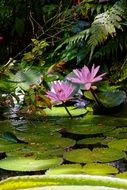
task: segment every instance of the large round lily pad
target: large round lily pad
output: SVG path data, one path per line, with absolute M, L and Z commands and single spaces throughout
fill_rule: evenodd
M 91 115 L 87 115 L 83 118 L 74 118 L 69 120 L 64 118 L 57 121 L 57 123 L 65 128 L 67 132 L 77 134 L 82 134 L 86 135 L 93 134 L 99 134 L 104 133 L 109 131 L 113 131 L 112 130 L 117 127 L 116 126 L 120 124 L 120 121 L 113 117 L 105 116 Z
M 104 134 L 109 137 L 113 137 L 121 139 L 124 138 L 124 139 L 127 138 L 127 127 L 120 127 L 113 130 L 114 131 L 109 131 Z M 126 122 L 125 121 L 125 123 L 126 123 Z
M 127 151 L 127 139 L 115 139 L 117 140 L 113 140 L 108 143 L 108 146 L 112 148 L 116 148 L 115 149 Z
M 36 160 L 31 158 L 17 157 L 7 157 L 7 158 L 0 160 L 0 168 L 7 170 L 18 171 L 36 171 L 45 170 L 52 167 L 56 166 L 62 163 L 63 160 L 60 158 L 56 158 L 41 160 Z
M 115 177 L 122 178 L 123 178 L 127 179 L 127 172 L 121 172 L 123 173 L 116 174 Z
M 121 159 L 125 157 L 125 155 L 122 151 L 114 149 L 108 148 L 96 148 L 91 151 L 89 149 L 85 148 L 86 149 L 77 149 L 64 153 L 64 158 L 69 161 L 79 163 L 84 163 L 101 162 L 110 162 Z
M 52 175 L 69 174 L 86 174 L 99 175 L 103 175 L 114 174 L 118 173 L 118 169 L 112 166 L 106 164 L 96 163 L 89 163 L 91 164 L 86 164 L 86 165 L 82 167 L 80 164 L 67 164 L 58 166 L 54 168 L 49 169 L 46 173 L 46 175 Z
M 69 117 L 68 113 L 67 112 L 64 107 L 54 107 L 51 109 L 47 108 L 44 110 L 48 117 L 49 116 L 56 116 L 59 117 L 57 116 L 62 117 Z M 69 107 L 68 108 L 68 109 L 70 112 L 72 116 L 77 116 L 82 115 L 88 112 L 87 111 L 86 109 L 75 109 L 75 107 L 71 106 Z
M 90 164 L 86 164 L 83 168 L 82 170 L 87 174 L 98 175 L 102 175 L 117 174 L 118 173 L 118 169 L 117 168 L 110 165 L 98 163 L 88 163 Z
M 46 175 L 52 175 L 67 174 L 81 174 L 82 172 L 82 168 L 80 164 L 64 164 L 66 165 L 61 165 L 57 167 L 50 169 L 46 172 Z
M 101 141 L 104 140 L 104 137 L 98 137 L 94 138 L 87 138 L 79 140 L 77 143 L 78 144 L 90 145 L 99 144 L 97 143 L 101 144 Z

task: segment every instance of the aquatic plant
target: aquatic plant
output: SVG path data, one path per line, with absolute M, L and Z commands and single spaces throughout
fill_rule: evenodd
M 76 83 L 82 85 L 81 88 L 85 90 L 96 89 L 96 86 L 91 85 L 94 83 L 102 80 L 102 77 L 107 73 L 104 73 L 100 75 L 96 76 L 96 75 L 98 72 L 100 68 L 100 66 L 95 67 L 94 63 L 92 67 L 90 72 L 89 68 L 85 65 L 84 66 L 82 69 L 77 69 L 73 70 L 74 76 L 74 77 L 69 76 L 68 78 L 67 76 L 67 79 L 74 83 Z
M 48 97 L 52 100 L 54 104 L 61 103 L 63 104 L 66 110 L 70 117 L 72 117 L 72 116 L 67 108 L 65 104 L 66 101 L 72 98 L 72 94 L 74 91 L 74 87 L 66 82 L 58 80 L 59 81 L 55 81 L 51 83 L 51 85 L 50 89 L 47 93 L 47 97 Z

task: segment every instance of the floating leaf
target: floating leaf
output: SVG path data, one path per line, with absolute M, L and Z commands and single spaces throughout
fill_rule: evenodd
M 80 164 L 67 164 L 58 166 L 54 168 L 50 169 L 46 172 L 46 175 L 52 175 L 69 174 L 84 174 L 101 175 L 114 174 L 118 173 L 118 169 L 112 166 L 104 164 L 96 163 L 89 163 L 91 164 L 87 164 L 84 166 L 82 168 Z
M 63 117 L 68 116 L 68 115 L 64 107 L 54 107 L 51 109 L 47 109 L 49 108 L 45 109 L 45 111 L 48 117 L 49 116 L 56 116 Z M 69 107 L 68 108 L 68 109 L 72 115 L 73 116 L 77 116 L 82 115 L 88 112 L 87 111 L 86 109 L 74 109 L 76 108 L 71 106 Z
M 127 180 L 123 179 L 116 178 L 112 177 L 102 176 L 82 175 L 50 175 L 35 175 L 33 176 L 24 176 L 12 177 L 7 179 L 0 182 L 0 186 L 2 190 L 13 190 L 20 189 L 24 190 L 28 189 L 31 190 L 35 189 L 40 190 L 60 190 L 58 189 L 67 190 L 91 190 L 114 190 L 127 189 Z
M 113 91 L 109 91 L 98 93 L 97 96 L 99 100 L 105 107 L 109 108 L 117 106 L 124 102 L 126 97 L 126 93 L 124 91 L 114 90 Z
M 61 165 L 52 169 L 49 169 L 46 173 L 46 175 L 52 175 L 67 174 L 81 174 L 82 172 L 82 168 L 80 164 L 64 164 L 66 165 Z
M 118 169 L 112 166 L 106 164 L 96 163 L 89 163 L 91 164 L 87 164 L 83 167 L 83 171 L 87 174 L 98 175 L 101 175 L 114 174 L 118 173 Z
M 127 172 L 122 172 L 124 173 L 120 173 L 116 175 L 115 176 L 115 177 L 122 178 L 123 178 L 127 179 Z
M 114 131 L 109 131 L 105 133 L 106 136 L 111 137 L 120 138 L 118 139 L 123 138 L 127 138 L 127 127 L 120 127 L 113 130 Z
M 57 123 L 62 126 L 67 129 L 65 130 L 68 132 L 76 134 L 82 134 L 86 135 L 91 134 L 95 134 L 104 133 L 104 134 L 109 131 L 111 131 L 118 126 L 122 125 L 123 124 L 121 119 L 115 117 L 105 116 L 91 115 L 87 115 L 83 118 L 75 118 L 71 119 L 63 118 L 58 120 Z M 125 121 L 124 124 L 125 126 Z
M 82 144 L 89 145 L 92 144 L 90 145 L 95 144 L 99 144 L 97 143 L 101 144 L 101 141 L 104 140 L 104 137 L 98 137 L 94 138 L 88 138 L 82 139 L 77 142 L 77 144 Z
M 109 145 L 108 146 L 112 148 L 116 148 L 115 149 L 127 151 L 127 139 L 115 139 L 117 140 L 113 140 L 107 144 Z
M 84 163 L 101 162 L 110 162 L 121 159 L 125 157 L 125 154 L 121 151 L 115 149 L 103 148 L 96 148 L 91 151 L 89 149 L 85 148 L 83 149 L 77 149 L 64 153 L 64 158 L 69 161 L 79 163 Z
M 62 163 L 62 159 L 60 158 L 56 158 L 44 160 L 36 160 L 31 158 L 17 157 L 7 157 L 7 158 L 0 160 L 0 168 L 7 170 L 20 171 L 34 171 L 45 170 L 52 167 L 56 166 Z

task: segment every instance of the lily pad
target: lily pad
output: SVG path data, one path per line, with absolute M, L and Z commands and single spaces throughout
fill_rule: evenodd
M 88 138 L 82 139 L 78 141 L 77 140 L 77 144 L 91 145 L 90 144 L 92 145 L 97 144 L 99 143 L 100 145 L 102 140 L 103 142 L 104 138 L 105 137 L 97 137 L 95 138 Z
M 117 140 L 113 140 L 110 142 L 108 144 L 109 147 L 114 148 L 120 150 L 127 151 L 127 139 L 115 139 Z
M 86 148 L 87 149 L 83 148 L 85 149 L 77 149 L 64 153 L 64 159 L 65 159 L 72 162 L 80 163 L 84 163 L 101 162 L 110 162 L 121 159 L 125 157 L 125 154 L 121 151 L 116 149 L 106 148 L 96 148 L 91 151 L 90 150 Z
M 45 187 L 31 188 L 27 188 L 27 189 L 28 190 L 60 190 L 58 189 L 65 190 L 92 190 L 90 189 L 95 190 L 118 190 L 118 188 L 105 187 L 95 186 L 81 186 L 73 185 L 75 186 L 71 185 L 66 186 L 68 185 L 60 186 L 62 185 L 58 186 L 49 186 Z M 26 190 L 26 187 L 25 189 L 21 189 L 23 190 Z
M 116 174 L 118 173 L 118 169 L 112 166 L 106 164 L 94 163 L 89 163 L 91 164 L 86 164 L 86 165 L 82 167 L 80 164 L 67 164 L 58 166 L 54 168 L 52 168 L 48 170 L 47 169 L 46 175 L 52 175 L 69 174 L 84 174 L 101 175 Z
M 126 97 L 126 93 L 124 91 L 116 90 L 112 90 L 114 91 L 109 91 L 98 93 L 97 96 L 99 100 L 103 105 L 104 106 L 108 108 L 115 107 L 119 105 L 124 102 Z
M 83 167 L 83 171 L 87 174 L 98 175 L 105 175 L 114 174 L 118 173 L 118 169 L 117 168 L 110 165 L 98 163 L 89 163 L 91 164 L 87 164 Z
M 120 125 L 121 122 L 120 119 L 113 117 L 105 116 L 91 115 L 87 115 L 83 118 L 74 118 L 69 120 L 64 118 L 63 118 L 57 121 L 57 123 L 65 128 L 67 132 L 73 133 L 76 134 L 87 134 L 85 135 L 92 134 L 97 134 L 104 133 L 109 131 L 113 131 L 112 130 L 117 127 L 116 126 Z
M 123 178 L 127 179 L 127 172 L 124 172 L 120 173 L 114 176 L 119 178 Z
M 109 131 L 104 134 L 109 137 L 113 137 L 121 139 L 124 138 L 124 139 L 127 138 L 127 127 L 120 127 L 113 130 L 114 131 Z
M 63 160 L 61 158 L 57 158 L 41 160 L 36 160 L 31 158 L 17 157 L 7 157 L 7 158 L 0 160 L 0 168 L 7 170 L 18 171 L 36 171 L 45 170 L 47 169 L 61 164 Z
M 66 165 L 61 165 L 57 167 L 47 170 L 46 175 L 52 175 L 67 174 L 81 174 L 82 172 L 82 168 L 80 164 L 64 164 Z
M 64 117 L 69 117 L 69 116 L 64 107 L 54 107 L 51 109 L 47 108 L 44 110 L 47 115 L 47 116 L 51 116 Z M 75 109 L 75 107 L 69 106 L 68 109 L 70 112 L 72 116 L 77 116 L 82 115 L 87 113 L 87 110 L 85 109 Z

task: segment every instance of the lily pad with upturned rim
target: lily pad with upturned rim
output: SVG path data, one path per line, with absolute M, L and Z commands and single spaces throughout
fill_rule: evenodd
M 0 168 L 2 169 L 16 171 L 36 171 L 45 170 L 52 167 L 59 165 L 63 162 L 62 158 L 56 158 L 41 160 L 36 160 L 31 158 L 17 157 L 7 157 L 7 158 L 0 160 Z

